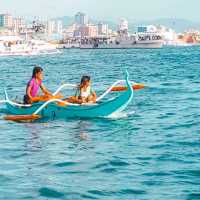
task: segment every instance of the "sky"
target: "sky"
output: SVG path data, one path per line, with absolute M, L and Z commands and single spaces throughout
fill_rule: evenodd
M 199 10 L 200 6 L 200 0 L 188 0 L 190 1 L 182 0 L 0 0 L 0 13 L 10 13 L 16 16 L 34 17 L 39 17 L 39 16 L 43 19 L 47 19 L 56 17 L 61 16 L 74 16 L 76 12 L 81 11 L 86 13 L 92 18 L 102 20 L 117 20 L 123 17 L 128 19 L 135 20 L 144 20 L 162 18 L 179 18 L 183 19 L 192 20 L 196 22 L 200 21 L 200 14 Z

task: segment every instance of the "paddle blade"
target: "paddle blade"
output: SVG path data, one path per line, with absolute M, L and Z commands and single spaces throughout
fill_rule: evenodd
M 111 91 L 126 91 L 127 89 L 127 87 L 125 86 L 116 86 L 114 87 L 113 87 Z M 135 84 L 132 86 L 134 90 L 139 90 L 144 88 L 146 86 L 143 84 Z
M 31 115 L 8 115 L 3 118 L 6 120 L 20 122 L 28 122 L 36 120 L 42 117 L 38 115 L 33 115 L 33 114 Z
M 134 86 L 133 84 L 133 89 L 136 90 L 144 89 L 145 87 L 145 85 L 143 84 L 135 84 Z

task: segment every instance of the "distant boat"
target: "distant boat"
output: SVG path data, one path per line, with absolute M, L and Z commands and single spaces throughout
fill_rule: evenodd
M 103 37 L 85 38 L 81 39 L 80 46 L 81 49 L 117 49 L 146 48 L 161 48 L 163 45 L 163 41 L 162 36 L 156 33 L 137 33 L 135 34 L 129 35 L 125 34 L 121 34 L 116 37 Z
M 56 47 L 55 45 L 49 43 L 42 40 L 25 40 L 21 38 L 18 36 L 0 36 L 0 56 L 25 56 L 47 54 L 51 54 L 60 53 L 60 52 Z

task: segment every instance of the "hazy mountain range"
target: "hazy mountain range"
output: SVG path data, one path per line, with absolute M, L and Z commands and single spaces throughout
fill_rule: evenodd
M 192 28 L 196 29 L 200 29 L 200 22 L 194 22 L 189 20 L 172 18 L 159 18 L 161 19 L 148 20 L 131 22 L 130 20 L 129 23 L 129 28 L 130 32 L 135 32 L 138 25 L 163 25 L 167 27 L 171 28 L 178 32 L 182 32 L 188 29 Z M 104 23 L 108 24 L 111 29 L 116 30 L 118 22 L 112 21 L 98 20 L 90 19 L 90 22 L 95 24 L 99 22 L 100 21 Z M 64 16 L 62 17 L 56 18 L 56 20 L 60 20 L 62 21 L 64 26 L 67 26 L 73 24 L 74 20 L 74 17 Z

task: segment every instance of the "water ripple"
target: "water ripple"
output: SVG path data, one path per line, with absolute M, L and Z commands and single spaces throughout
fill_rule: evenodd
M 147 85 L 146 89 L 134 92 L 134 100 L 125 112 L 115 118 L 107 119 L 78 119 L 58 120 L 44 119 L 30 124 L 16 123 L 0 120 L 0 199 L 28 200 L 33 199 L 113 199 L 117 200 L 126 199 L 174 199 L 178 200 L 187 199 L 200 199 L 199 193 L 200 179 L 200 124 L 199 103 L 200 47 L 190 47 L 186 48 L 142 49 L 91 50 L 81 51 L 77 49 L 65 50 L 63 54 L 50 56 L 32 57 L 0 58 L 0 66 L 1 70 L 0 79 L 0 99 L 4 99 L 3 86 L 7 89 L 10 96 L 21 101 L 25 91 L 25 86 L 31 75 L 34 63 L 40 65 L 44 68 L 44 83 L 51 91 L 55 91 L 58 86 L 64 82 L 79 83 L 82 75 L 87 74 L 92 77 L 93 87 L 99 95 L 115 81 L 124 77 L 124 72 L 127 68 L 133 81 L 141 82 Z M 0 110 L 0 117 L 6 114 L 6 110 L 2 104 Z

